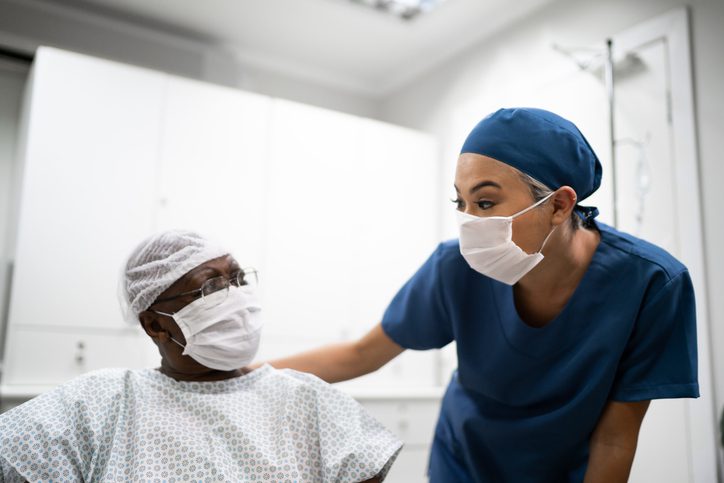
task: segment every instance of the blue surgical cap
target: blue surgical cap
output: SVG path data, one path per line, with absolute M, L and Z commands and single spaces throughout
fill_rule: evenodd
M 509 108 L 499 110 L 480 121 L 468 136 L 463 145 L 461 153 L 473 153 L 488 156 L 513 167 L 555 190 L 563 186 L 569 186 L 575 190 L 580 201 L 588 197 L 597 190 L 600 185 L 602 173 L 602 166 L 590 145 L 578 128 L 571 122 L 549 111 L 533 108 Z M 596 207 L 584 207 L 577 205 L 576 210 L 588 224 L 598 214 Z

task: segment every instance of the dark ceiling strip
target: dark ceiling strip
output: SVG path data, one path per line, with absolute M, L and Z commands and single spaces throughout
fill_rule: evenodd
M 32 54 L 29 54 L 15 50 L 0 46 L 0 57 L 7 58 L 14 60 L 23 62 L 29 64 L 33 63 L 34 57 Z

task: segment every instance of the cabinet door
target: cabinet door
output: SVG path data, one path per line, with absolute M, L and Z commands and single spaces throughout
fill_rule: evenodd
M 437 241 L 436 182 L 436 146 L 429 136 L 380 123 L 287 102 L 274 101 L 268 206 L 267 273 L 264 279 L 268 322 L 265 338 L 280 348 L 291 345 L 310 347 L 322 343 L 359 336 L 379 322 L 386 306 L 403 283 L 428 256 Z M 385 378 L 409 372 L 401 367 L 371 377 Z M 432 384 L 434 373 L 431 369 L 415 382 L 423 385 Z M 435 356 L 430 352 L 420 357 L 427 358 Z M 273 350 L 266 347 L 265 355 Z
M 274 100 L 267 207 L 267 262 L 263 278 L 266 319 L 265 335 L 304 341 L 312 346 L 331 337 L 338 340 L 344 336 L 344 330 L 352 316 L 350 298 L 351 281 L 356 263 L 352 259 L 358 252 L 356 245 L 358 209 L 357 186 L 362 162 L 360 120 L 354 117 L 284 101 Z
M 27 144 L 24 154 L 24 169 L 14 274 L 9 319 L 11 324 L 71 325 L 85 327 L 121 327 L 123 323 L 118 306 L 117 287 L 122 262 L 136 243 L 153 230 L 155 217 L 153 200 L 157 182 L 157 163 L 160 117 L 165 78 L 163 74 L 42 47 L 37 53 L 31 78 L 32 95 L 28 107 Z
M 402 399 L 370 400 L 360 399 L 359 401 L 369 412 L 372 416 L 403 441 L 404 445 L 393 465 L 385 481 L 395 483 L 420 483 L 427 482 L 427 470 L 430 450 L 440 406 L 440 399 Z
M 231 89 L 173 77 L 169 79 L 163 125 L 160 185 L 161 189 L 159 223 L 161 229 L 181 228 L 194 230 L 217 240 L 229 249 L 243 267 L 251 265 L 261 270 L 263 252 L 264 210 L 266 186 L 265 171 L 267 153 L 270 100 L 264 97 Z
M 430 255 L 439 241 L 439 191 L 437 179 L 438 167 L 437 143 L 431 136 L 415 131 L 371 120 L 361 120 L 360 162 L 355 174 L 354 192 L 347 193 L 355 215 L 346 228 L 353 232 L 354 253 L 350 253 L 349 261 L 352 272 L 350 292 L 353 316 L 347 331 L 356 336 L 367 330 L 371 322 L 378 322 L 392 297 Z
M 394 399 L 357 399 L 364 406 L 375 419 L 392 432 L 407 445 L 415 445 L 426 446 L 431 444 L 442 401 L 436 398 L 432 399 Z
M 57 385 L 86 372 L 103 368 L 119 367 L 125 368 L 157 367 L 160 360 L 158 350 L 148 336 L 139 329 L 129 327 L 113 330 L 69 330 L 64 328 L 17 326 L 10 329 L 9 338 L 13 343 L 9 345 L 6 355 L 6 365 L 2 378 L 2 384 L 6 386 L 41 386 L 45 387 Z
M 419 132 L 371 120 L 362 120 L 360 149 L 362 158 L 354 187 L 356 191 L 350 198 L 354 201 L 357 215 L 349 229 L 354 230 L 355 252 L 349 259 L 354 276 L 350 279 L 349 302 L 351 306 L 351 315 L 344 328 L 345 336 L 359 337 L 380 320 L 388 304 L 399 289 L 429 256 L 438 242 L 439 194 L 437 180 L 438 164 L 437 144 L 432 137 Z M 359 385 L 398 386 L 428 386 L 438 382 L 437 358 L 433 351 L 419 352 L 407 351 L 380 370 L 356 381 Z
M 427 483 L 429 480 L 427 476 L 427 472 L 430 450 L 430 446 L 410 445 L 406 445 L 402 449 L 390 470 L 385 481 L 387 483 Z

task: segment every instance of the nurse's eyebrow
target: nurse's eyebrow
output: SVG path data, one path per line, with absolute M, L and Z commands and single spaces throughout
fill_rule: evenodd
M 503 189 L 502 188 L 498 183 L 491 181 L 482 181 L 471 188 L 469 192 L 472 196 L 475 192 L 485 187 L 494 187 L 499 189 Z M 457 186 L 456 189 L 457 191 Z

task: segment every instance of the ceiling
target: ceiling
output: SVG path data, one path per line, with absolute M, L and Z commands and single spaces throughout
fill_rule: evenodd
M 493 35 L 518 19 L 554 0 L 447 0 L 431 12 L 408 21 L 344 0 L 52 0 L 56 3 L 79 7 L 109 16 L 219 45 L 238 59 L 241 64 L 252 65 L 296 77 L 311 79 L 324 84 L 375 97 L 384 96 L 412 81 L 467 47 Z

